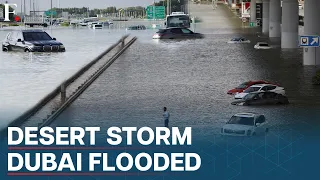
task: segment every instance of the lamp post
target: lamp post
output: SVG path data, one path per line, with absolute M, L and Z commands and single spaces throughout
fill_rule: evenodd
M 52 24 L 53 20 L 52 22 L 53 16 L 53 10 L 52 12 L 53 8 L 52 10 L 53 7 L 52 0 L 51 1 L 51 8 L 50 13 L 51 17 L 50 18 L 50 28 L 52 31 Z

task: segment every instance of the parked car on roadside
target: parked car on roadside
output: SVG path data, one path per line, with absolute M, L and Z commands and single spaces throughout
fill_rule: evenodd
M 230 44 L 237 44 L 250 43 L 251 41 L 247 39 L 242 37 L 237 37 L 239 38 L 234 38 L 227 42 Z
M 247 94 L 243 99 L 239 100 L 237 100 L 231 103 L 233 105 L 241 105 L 245 106 L 258 105 L 276 105 L 285 104 L 289 104 L 289 101 L 287 97 L 281 94 L 280 94 L 273 92 L 254 92 Z
M 62 52 L 66 51 L 64 45 L 60 42 L 53 38 L 43 30 L 16 30 L 18 31 L 13 31 L 8 33 L 5 39 L 2 44 L 2 50 L 5 51 L 15 51 L 34 52 Z
M 272 84 L 266 81 L 260 80 L 257 81 L 248 81 L 241 84 L 235 88 L 228 91 L 227 94 L 234 95 L 234 94 L 243 92 L 243 91 L 253 85 L 260 84 Z
M 253 85 L 248 88 L 242 92 L 240 93 L 236 93 L 235 98 L 236 99 L 242 99 L 244 97 L 248 94 L 252 92 L 258 92 L 267 91 L 274 92 L 280 94 L 285 95 L 285 89 L 276 85 L 268 84 L 256 84 L 258 85 Z
M 125 30 L 146 30 L 146 27 L 143 25 L 139 25 L 135 26 L 130 26 Z
M 256 49 L 271 49 L 271 46 L 266 42 L 259 42 L 253 47 Z
M 221 134 L 223 135 L 238 136 L 246 136 L 263 135 L 267 132 L 269 131 L 268 125 L 266 121 L 265 115 L 261 115 L 252 113 L 239 113 L 234 115 L 230 118 L 230 119 L 221 129 Z
M 153 37 L 153 39 L 197 39 L 204 38 L 204 35 L 199 33 L 196 33 L 192 31 L 187 28 L 167 28 L 165 29 L 161 29 L 158 31 L 156 33 Z

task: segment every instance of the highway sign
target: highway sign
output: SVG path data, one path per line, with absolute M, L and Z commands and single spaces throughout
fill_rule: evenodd
M 51 16 L 51 12 L 54 17 L 55 15 L 56 17 L 57 13 L 56 11 L 52 11 L 48 10 L 50 11 L 46 11 L 43 13 L 47 16 Z
M 165 6 L 148 6 L 146 10 L 147 18 L 150 19 L 165 19 L 166 16 L 164 15 L 166 15 L 165 10 Z
M 300 46 L 305 47 L 319 47 L 320 45 L 320 40 L 319 36 L 300 36 Z

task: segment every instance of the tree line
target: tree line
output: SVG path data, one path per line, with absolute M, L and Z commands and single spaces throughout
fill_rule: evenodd
M 85 14 L 91 16 L 95 16 L 99 14 L 107 14 L 118 13 L 122 10 L 132 13 L 139 13 L 144 12 L 146 11 L 146 7 L 138 6 L 135 7 L 119 8 L 111 6 L 111 7 L 104 8 L 100 9 L 97 8 L 93 9 L 89 9 L 88 7 L 76 8 L 77 7 L 71 8 L 52 8 L 54 9 L 52 10 L 57 12 L 57 14 L 61 14 L 63 12 L 67 12 L 72 15 L 81 15 Z M 183 7 L 184 5 L 186 0 L 171 0 L 171 10 L 172 12 L 179 11 L 183 11 Z M 151 7 L 153 5 L 158 6 L 163 6 L 167 7 L 167 0 L 160 0 L 160 1 L 153 4 L 150 4 Z

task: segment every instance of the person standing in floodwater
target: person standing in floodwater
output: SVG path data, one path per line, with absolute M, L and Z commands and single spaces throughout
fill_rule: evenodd
M 169 119 L 170 115 L 169 112 L 168 112 L 166 107 L 162 108 L 164 109 L 163 118 L 164 116 L 164 126 L 168 128 L 169 126 Z

